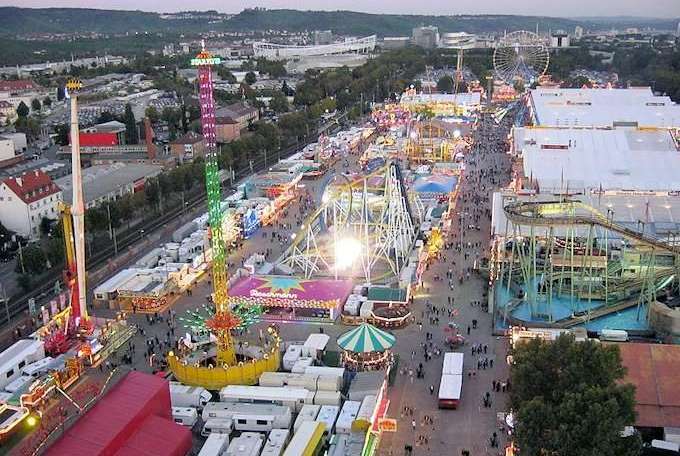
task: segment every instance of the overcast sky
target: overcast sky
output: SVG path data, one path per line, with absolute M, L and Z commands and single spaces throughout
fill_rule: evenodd
M 197 2 L 189 2 L 183 0 L 15 0 L 0 0 L 0 5 L 5 6 L 46 7 L 85 7 L 107 9 L 141 9 L 147 11 L 172 12 L 190 9 L 201 10 L 213 9 L 223 12 L 237 12 L 246 7 L 287 8 L 307 10 L 335 10 L 339 9 L 377 13 L 431 14 L 502 14 L 563 16 L 638 16 L 666 18 L 671 17 L 680 17 L 680 0 L 465 0 L 461 1 L 445 0 L 275 0 L 203 0 Z

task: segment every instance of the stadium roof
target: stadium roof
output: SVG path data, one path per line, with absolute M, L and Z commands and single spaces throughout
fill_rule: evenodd
M 558 128 L 519 128 L 514 130 L 514 150 L 522 156 L 525 176 L 537 181 L 541 192 L 550 189 L 604 189 L 673 191 L 680 189 L 680 152 L 669 130 L 646 130 L 626 128 L 608 129 Z
M 538 88 L 531 91 L 530 101 L 534 123 L 543 126 L 614 126 L 624 124 L 635 124 L 641 127 L 680 127 L 680 105 L 675 104 L 668 96 L 655 96 L 649 86 L 625 89 L 596 89 Z

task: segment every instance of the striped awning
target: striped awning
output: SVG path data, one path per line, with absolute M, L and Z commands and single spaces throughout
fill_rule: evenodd
M 352 330 L 338 337 L 337 342 L 340 347 L 344 350 L 356 353 L 383 352 L 393 346 L 396 341 L 396 337 L 389 333 L 379 329 L 369 324 L 365 323 Z

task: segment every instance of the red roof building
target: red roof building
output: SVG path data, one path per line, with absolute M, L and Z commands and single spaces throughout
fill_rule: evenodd
M 66 455 L 111 456 L 115 455 L 182 456 L 190 451 L 192 444 L 191 430 L 172 421 L 169 388 L 168 381 L 152 375 L 134 371 L 129 373 L 83 416 L 58 440 L 47 451 L 46 455 Z
M 35 238 L 39 236 L 39 227 L 43 218 L 56 219 L 58 215 L 58 205 L 62 198 L 62 191 L 47 174 L 39 170 L 35 170 L 18 176 L 6 178 L 0 182 L 0 221 L 6 228 L 26 237 Z
M 618 344 L 621 353 L 622 363 L 628 370 L 623 382 L 633 384 L 636 388 L 635 394 L 636 404 L 636 427 L 680 427 L 680 390 L 677 370 L 680 365 L 680 346 L 676 345 L 629 343 Z
M 29 80 L 0 80 L 0 92 L 17 92 L 34 90 L 38 88 L 38 87 L 33 81 Z

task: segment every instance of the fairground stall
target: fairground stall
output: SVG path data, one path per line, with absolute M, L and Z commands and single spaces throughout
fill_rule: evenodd
M 353 285 L 351 280 L 312 279 L 308 280 L 293 277 L 273 276 L 249 276 L 238 281 L 229 289 L 229 297 L 230 305 L 262 306 L 264 310 L 263 319 L 291 321 L 299 320 L 310 321 L 333 321 L 337 318 L 346 299 L 352 291 Z

